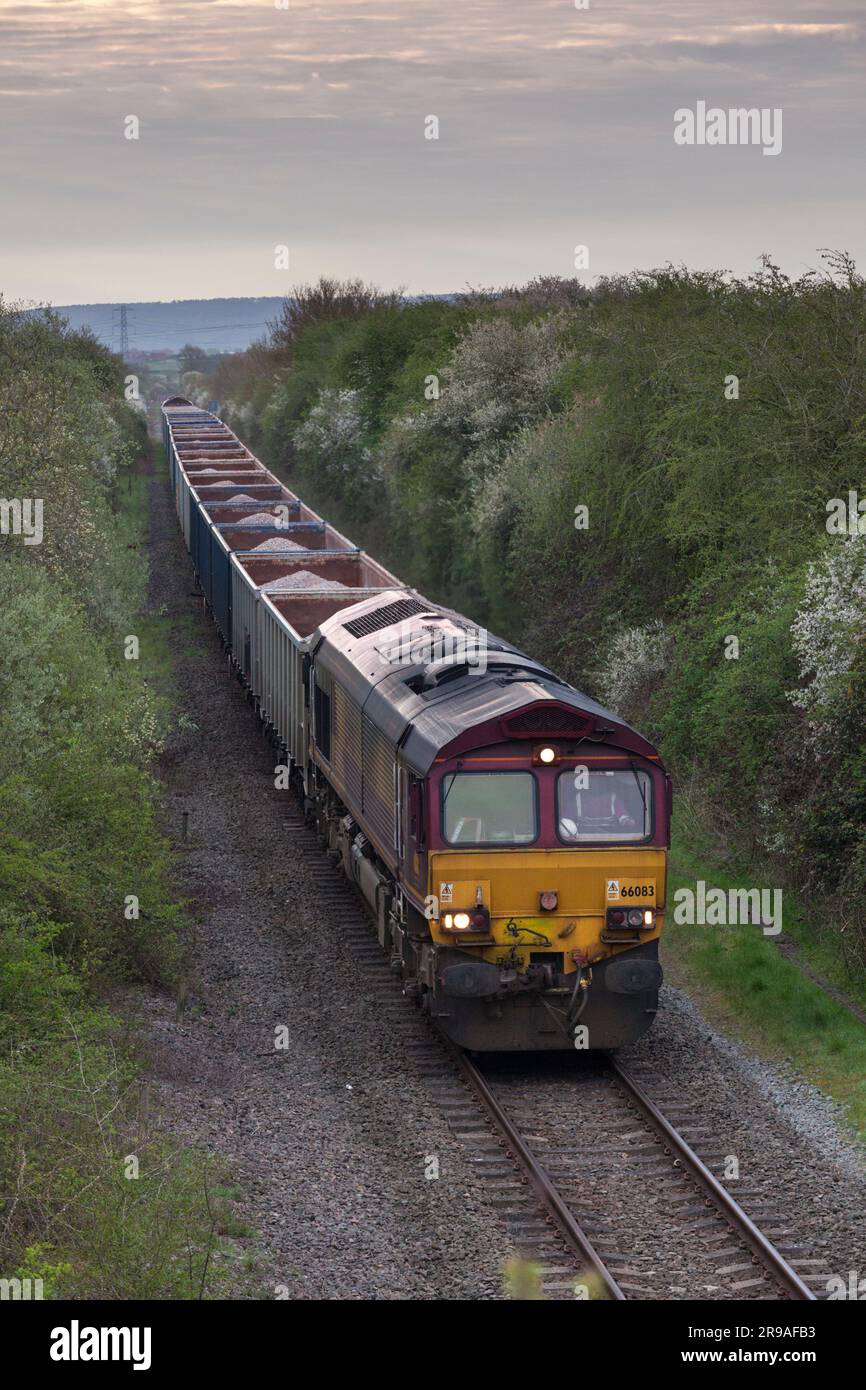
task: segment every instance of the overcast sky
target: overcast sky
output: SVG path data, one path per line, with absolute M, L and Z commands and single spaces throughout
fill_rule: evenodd
M 420 293 L 523 281 L 540 272 L 573 274 L 574 247 L 589 246 L 587 278 L 670 261 L 748 271 L 768 251 L 792 274 L 816 264 L 819 246 L 846 248 L 866 265 L 863 209 L 866 96 L 863 0 L 687 0 L 659 6 L 644 0 L 523 0 L 291 0 L 284 11 L 271 0 L 0 0 L 0 195 L 3 201 L 0 289 L 5 297 L 62 303 L 280 293 L 319 274 L 358 275 Z M 779 157 L 764 156 L 759 146 L 675 145 L 674 111 L 697 104 L 783 109 L 783 146 Z M 289 246 L 289 271 L 274 268 L 274 247 Z M 425 140 L 425 117 L 439 119 L 439 140 Z M 123 137 L 130 114 L 141 122 L 138 141 Z

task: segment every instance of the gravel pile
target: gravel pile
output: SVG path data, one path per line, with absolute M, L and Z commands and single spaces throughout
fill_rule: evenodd
M 256 512 L 241 519 L 243 526 L 252 526 L 268 524 L 274 526 L 280 519 L 279 514 L 272 512 Z M 258 499 L 251 499 L 254 502 Z
M 263 541 L 255 546 L 253 550 L 259 552 L 263 551 L 270 552 L 300 550 L 304 550 L 305 546 L 300 545 L 285 538 L 275 537 Z
M 295 573 L 278 577 L 265 583 L 261 587 L 265 592 L 286 591 L 309 589 L 324 590 L 341 590 L 347 587 L 343 583 L 329 579 L 309 571 L 304 570 Z

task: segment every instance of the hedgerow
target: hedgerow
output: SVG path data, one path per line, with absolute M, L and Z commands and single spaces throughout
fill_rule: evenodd
M 126 659 L 127 638 L 136 634 L 148 569 L 121 508 L 131 471 L 148 446 L 141 418 L 123 402 L 123 365 L 86 335 L 72 333 L 52 314 L 26 314 L 0 303 L 0 497 L 43 502 L 43 536 L 31 545 L 10 523 L 0 538 L 0 1133 L 0 1278 L 41 1279 L 44 1297 L 198 1297 L 212 1291 L 216 1227 L 211 1177 L 199 1156 L 176 1150 L 159 1136 L 135 1060 L 134 1036 L 111 999 L 135 980 L 170 988 L 183 968 L 182 915 L 171 891 L 169 849 L 158 825 L 158 793 L 151 766 L 161 743 L 164 714 L 137 661 Z

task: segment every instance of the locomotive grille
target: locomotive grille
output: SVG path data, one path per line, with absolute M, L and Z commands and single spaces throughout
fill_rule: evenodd
M 536 709 L 530 709 L 518 715 L 508 717 L 502 721 L 504 728 L 510 736 L 527 735 L 531 736 L 558 735 L 566 737 L 583 735 L 586 731 L 589 722 L 587 718 L 561 708 L 553 707 L 543 707 Z
M 346 622 L 342 626 L 355 637 L 372 634 L 418 613 L 430 610 L 428 606 L 414 599 L 405 599 L 396 601 L 372 612 Z
M 385 735 L 363 716 L 363 810 L 372 828 L 387 848 L 393 844 L 395 812 L 394 781 L 394 753 Z

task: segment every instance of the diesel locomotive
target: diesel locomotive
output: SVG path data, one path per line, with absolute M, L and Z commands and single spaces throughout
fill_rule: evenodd
M 308 815 L 371 909 L 379 939 L 409 992 L 458 1046 L 477 1051 L 616 1048 L 639 1037 L 654 1020 L 662 974 L 657 952 L 665 905 L 672 786 L 656 749 L 634 729 L 513 646 L 404 585 L 288 491 L 215 416 L 176 396 L 163 404 L 163 429 L 179 518 L 205 597 L 238 673 L 301 792 Z

